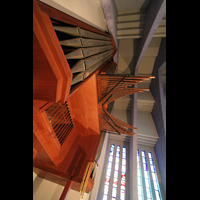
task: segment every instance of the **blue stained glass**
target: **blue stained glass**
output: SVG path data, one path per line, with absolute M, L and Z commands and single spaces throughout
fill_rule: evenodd
M 158 190 L 157 183 L 157 181 L 153 181 L 155 190 Z
M 145 162 L 143 165 L 143 170 L 146 171 L 147 171 L 147 166 Z
M 142 154 L 143 168 L 145 180 L 145 184 L 146 188 L 147 199 L 150 200 L 151 198 L 151 194 L 149 182 L 148 167 L 147 168 L 146 158 L 145 151 L 142 151 Z
M 151 171 L 153 182 L 154 187 L 156 196 L 156 199 L 159 200 L 161 199 L 160 194 L 159 186 L 157 178 L 156 171 L 153 159 L 153 156 L 151 152 L 148 152 L 149 160 L 151 167 Z
M 122 157 L 122 158 L 126 158 L 126 153 L 123 152 Z
M 160 200 L 160 196 L 158 191 L 155 191 L 156 196 L 157 200 Z
M 148 152 L 149 159 L 150 158 L 152 158 L 151 152 Z
M 145 154 L 143 150 L 142 153 L 142 157 L 145 157 Z
M 138 192 L 138 200 L 143 200 L 142 187 L 142 182 L 140 172 L 140 163 L 139 150 L 137 150 L 137 178 Z
M 151 169 L 152 173 L 155 173 L 154 167 L 155 166 L 151 165 Z

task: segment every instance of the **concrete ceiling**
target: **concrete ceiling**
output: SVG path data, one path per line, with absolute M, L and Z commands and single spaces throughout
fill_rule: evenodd
M 134 13 L 140 12 L 144 10 L 145 13 L 145 11 L 148 6 L 150 2 L 150 0 L 115 0 L 116 6 L 118 11 L 118 15 L 120 15 Z

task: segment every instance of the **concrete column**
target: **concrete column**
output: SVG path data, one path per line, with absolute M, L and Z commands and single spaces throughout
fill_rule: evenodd
M 137 49 L 136 58 L 134 66 L 134 75 L 137 75 L 138 73 L 138 68 L 148 46 L 156 31 L 166 12 L 166 0 L 152 0 L 147 9 L 145 22 L 143 32 L 142 38 L 140 40 L 139 38 L 139 43 Z

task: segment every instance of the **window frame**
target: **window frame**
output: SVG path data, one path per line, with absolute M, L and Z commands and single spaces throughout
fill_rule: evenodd
M 142 179 L 142 184 L 143 200 L 147 200 L 146 190 L 144 176 L 143 167 L 142 154 L 142 150 L 145 151 L 146 156 L 146 160 L 147 164 L 149 177 L 150 181 L 150 185 L 152 197 L 152 200 L 157 200 L 155 192 L 155 190 L 153 182 L 152 174 L 150 165 L 148 152 L 151 152 L 153 157 L 154 164 L 157 177 L 159 187 L 161 196 L 161 200 L 166 200 L 163 186 L 161 176 L 159 170 L 159 169 L 155 152 L 153 147 L 142 145 L 137 145 L 137 149 L 139 150 L 140 168 Z
M 107 148 L 106 156 L 103 168 L 102 176 L 101 178 L 100 185 L 98 193 L 98 200 L 102 200 L 104 189 L 104 187 L 106 175 L 107 166 L 110 152 L 111 144 L 114 144 L 114 154 L 112 167 L 111 172 L 109 188 L 108 195 L 108 200 L 110 200 L 112 196 L 113 180 L 114 176 L 114 172 L 116 155 L 116 150 L 118 145 L 120 145 L 120 155 L 119 168 L 118 175 L 117 192 L 117 196 L 116 200 L 120 200 L 121 184 L 121 174 L 122 174 L 121 170 L 122 162 L 122 158 L 123 146 L 127 147 L 126 148 L 126 179 L 125 196 L 125 200 L 129 200 L 129 185 L 130 181 L 129 176 L 130 178 L 129 156 L 130 156 L 129 152 L 130 150 L 128 141 L 124 141 L 124 138 L 122 138 L 118 137 L 118 139 L 112 138 L 112 134 L 110 134 L 110 135 Z

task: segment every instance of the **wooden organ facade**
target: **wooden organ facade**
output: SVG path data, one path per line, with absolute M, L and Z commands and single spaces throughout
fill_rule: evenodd
M 64 190 L 60 197 L 60 200 L 65 198 L 70 188 L 81 192 L 82 198 L 85 192 L 90 192 L 94 184 L 94 175 L 91 174 L 98 149 L 102 143 L 101 139 L 103 131 L 109 131 L 118 134 L 123 134 L 132 135 L 135 128 L 119 120 L 111 115 L 107 110 L 108 104 L 118 98 L 136 92 L 141 92 L 146 89 L 133 88 L 135 83 L 154 77 L 141 77 L 118 75 L 110 75 L 110 71 L 114 72 L 117 64 L 112 60 L 117 50 L 112 35 L 101 31 L 72 17 L 53 8 L 39 1 L 33 0 L 33 171 L 39 176 L 56 183 L 65 186 Z

